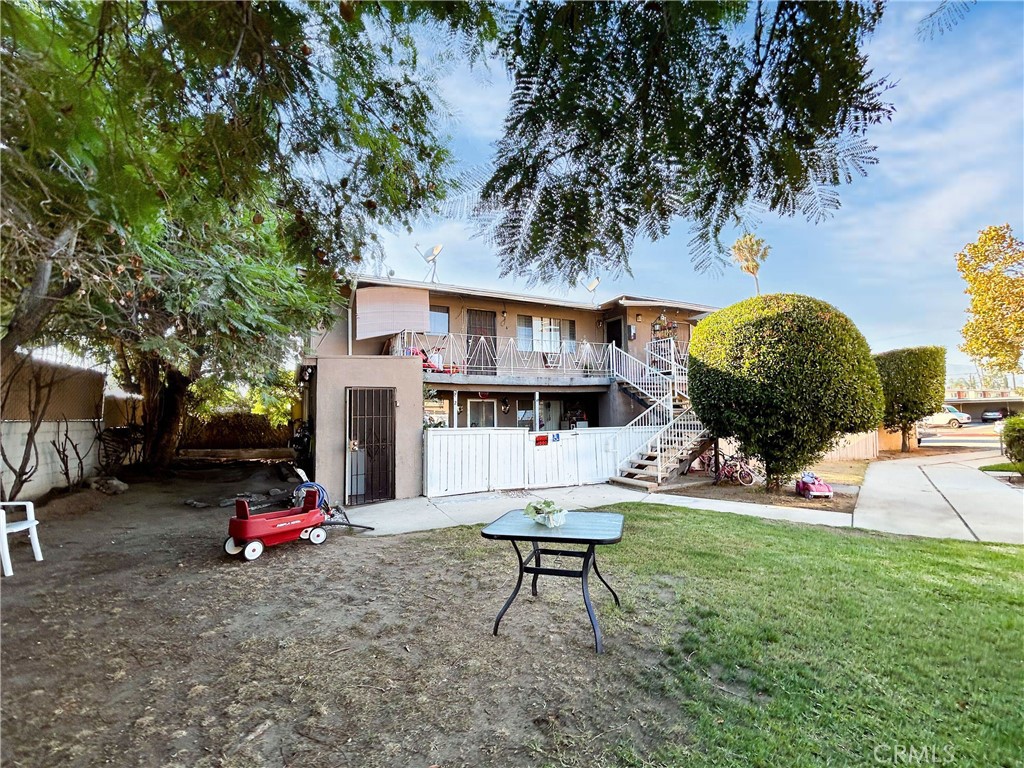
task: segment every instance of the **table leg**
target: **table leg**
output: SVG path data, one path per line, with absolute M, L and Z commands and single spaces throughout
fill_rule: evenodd
M 596 560 L 596 552 L 593 561 L 593 568 L 595 573 L 606 588 L 610 591 L 613 596 L 615 604 L 620 607 L 620 602 L 616 593 L 599 572 Z
M 603 648 L 601 634 L 589 594 L 588 583 L 588 577 L 590 569 L 594 562 L 594 556 L 595 550 L 594 545 L 590 545 L 585 555 L 583 563 L 581 579 L 583 596 L 585 604 L 593 629 L 595 640 L 596 653 L 603 653 Z
M 500 621 L 518 594 L 522 584 L 524 569 L 524 563 L 522 555 L 517 545 L 515 540 L 510 540 L 517 556 L 519 569 L 517 582 L 513 591 L 498 614 L 494 623 L 493 631 L 493 635 L 497 637 Z
M 535 564 L 537 567 L 541 567 L 541 554 L 539 550 L 538 543 L 535 539 L 530 543 L 532 543 Z M 534 572 L 532 580 L 532 594 L 534 597 L 538 596 L 537 586 L 539 574 Z

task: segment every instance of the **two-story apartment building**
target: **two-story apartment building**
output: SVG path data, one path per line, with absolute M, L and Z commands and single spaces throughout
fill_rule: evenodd
M 422 433 L 425 428 L 447 429 L 521 427 L 536 431 L 634 426 L 633 443 L 685 421 L 687 443 L 700 425 L 686 412 L 685 353 L 693 326 L 713 307 L 684 302 L 624 295 L 598 304 L 441 284 L 362 276 L 342 290 L 346 303 L 333 327 L 313 335 L 302 368 L 305 416 L 313 433 L 313 462 L 316 479 L 352 504 L 416 496 L 422 492 Z M 623 453 L 631 449 L 631 441 L 625 439 Z

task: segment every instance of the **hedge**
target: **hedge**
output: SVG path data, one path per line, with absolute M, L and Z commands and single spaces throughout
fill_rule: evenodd
M 696 413 L 716 437 L 738 439 L 745 454 L 763 461 L 767 474 L 770 490 L 826 453 L 843 434 L 876 429 L 881 422 L 884 404 L 880 378 L 866 341 L 851 320 L 825 301 L 794 294 L 774 294 L 750 298 L 714 313 L 697 325 L 690 343 L 689 375 L 691 400 Z
M 903 437 L 903 451 L 909 451 L 909 435 L 916 422 L 940 410 L 943 403 L 945 393 L 946 351 L 942 346 L 924 346 L 894 350 L 876 355 L 874 359 L 881 379 L 885 400 L 884 427 L 892 432 L 901 432 Z
M 290 426 L 272 427 L 267 415 L 247 413 L 220 414 L 212 417 L 196 431 L 194 436 L 183 441 L 182 448 L 205 449 L 230 449 L 275 448 L 287 447 L 291 436 Z
M 1024 468 L 1024 416 L 1013 416 L 1005 419 L 1002 435 L 1005 455 L 1020 468 Z M 1024 475 L 1024 469 L 1019 469 L 1022 475 Z

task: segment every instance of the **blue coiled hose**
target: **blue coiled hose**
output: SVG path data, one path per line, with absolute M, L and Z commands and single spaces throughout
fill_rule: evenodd
M 301 504 L 305 496 L 306 491 L 311 489 L 318 491 L 318 501 L 317 506 L 327 511 L 330 506 L 330 499 L 329 494 L 325 487 L 315 482 L 304 482 L 296 487 L 293 493 L 296 505 Z

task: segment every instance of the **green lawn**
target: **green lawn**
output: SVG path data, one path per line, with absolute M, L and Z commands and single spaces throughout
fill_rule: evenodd
M 621 744 L 614 758 L 620 765 L 727 766 L 903 765 L 916 754 L 918 763 L 969 766 L 1021 766 L 1024 753 L 1024 547 L 913 539 L 786 524 L 658 505 L 625 504 L 610 508 L 627 514 L 624 542 L 599 552 L 616 583 L 628 583 L 623 613 L 602 613 L 612 633 L 634 624 L 652 625 L 664 659 L 641 683 L 684 721 L 685 738 L 674 738 L 642 751 L 628 741 Z
M 1012 462 L 1004 462 L 1002 463 L 984 466 L 979 469 L 982 471 L 1007 471 L 1018 472 L 1024 474 L 1024 464 L 1016 464 Z

